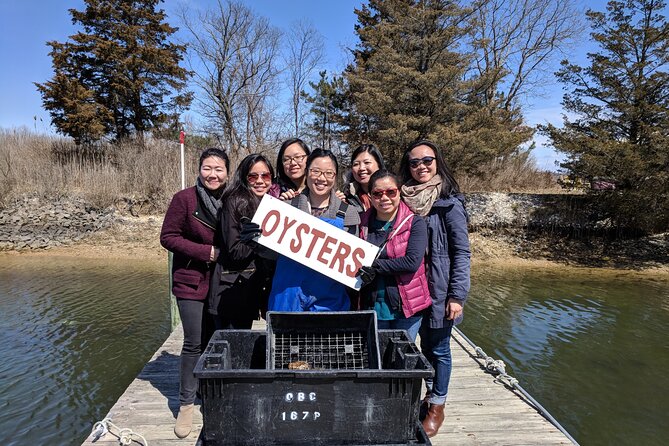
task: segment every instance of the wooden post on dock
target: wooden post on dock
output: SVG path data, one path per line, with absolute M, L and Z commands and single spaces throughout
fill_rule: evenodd
M 181 322 L 178 309 L 176 301 L 176 297 L 172 293 L 172 273 L 173 253 L 170 251 L 168 251 L 168 270 L 169 282 L 168 294 L 170 302 L 171 333 Z

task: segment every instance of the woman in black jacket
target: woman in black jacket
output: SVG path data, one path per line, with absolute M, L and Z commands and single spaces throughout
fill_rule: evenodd
M 223 194 L 223 204 L 219 228 L 221 244 L 221 252 L 212 277 L 209 296 L 209 311 L 214 317 L 216 329 L 250 329 L 254 320 L 259 319 L 259 311 L 265 308 L 274 268 L 274 261 L 260 256 L 258 248 L 241 237 L 246 220 L 252 218 L 262 198 L 271 188 L 274 172 L 270 163 L 262 154 L 251 154 L 242 160 L 232 180 Z

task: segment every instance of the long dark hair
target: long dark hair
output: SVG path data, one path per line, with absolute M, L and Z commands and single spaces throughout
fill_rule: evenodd
M 428 140 L 419 140 L 410 145 L 405 151 L 400 164 L 400 173 L 403 183 L 406 184 L 413 180 L 409 164 L 409 153 L 415 148 L 422 145 L 428 146 L 433 150 L 437 164 L 437 174 L 442 178 L 442 187 L 440 197 L 444 198 L 456 195 L 460 193 L 459 186 L 453 175 L 447 166 L 442 155 L 441 151 L 436 144 Z
M 223 194 L 222 200 L 229 208 L 233 210 L 235 219 L 239 220 L 242 216 L 251 217 L 257 208 L 259 201 L 258 197 L 252 191 L 247 178 L 250 171 L 255 164 L 259 162 L 264 162 L 267 166 L 272 177 L 274 177 L 274 171 L 272 166 L 266 157 L 261 154 L 252 154 L 245 157 L 240 163 L 232 179 L 228 184 Z
M 298 144 L 303 150 L 308 157 L 311 153 L 308 145 L 304 141 L 299 138 L 290 138 L 282 143 L 279 150 L 277 158 L 277 165 L 276 169 L 278 182 L 283 185 L 292 189 L 295 186 L 293 182 L 287 175 L 284 169 L 283 160 L 283 156 L 286 150 L 290 145 L 294 144 Z M 306 170 L 305 173 L 306 176 Z

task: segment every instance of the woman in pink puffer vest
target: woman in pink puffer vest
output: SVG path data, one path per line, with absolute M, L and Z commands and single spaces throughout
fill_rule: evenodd
M 400 181 L 395 175 L 385 170 L 379 170 L 372 175 L 369 184 L 372 207 L 361 216 L 360 237 L 381 248 L 377 257 L 371 267 L 362 267 L 358 273 L 364 282 L 360 294 L 360 308 L 365 309 L 373 309 L 377 312 L 378 329 L 403 329 L 407 331 L 411 340 L 415 341 L 422 319 L 422 311 L 432 305 L 425 271 L 424 258 L 428 241 L 426 224 L 422 217 L 415 215 L 400 199 Z

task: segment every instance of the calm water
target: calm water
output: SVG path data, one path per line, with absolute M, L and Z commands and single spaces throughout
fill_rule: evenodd
M 135 261 L 96 261 L 65 258 L 26 258 L 14 256 L 0 256 L 0 396 L 0 445 L 79 445 L 90 432 L 93 423 L 102 419 L 116 400 L 169 334 L 169 303 L 166 297 L 166 267 Z
M 669 436 L 669 381 L 669 282 L 664 275 L 663 280 L 633 279 L 621 274 L 600 275 L 589 273 L 486 269 L 473 271 L 473 288 L 461 329 L 489 355 L 506 362 L 508 373 L 520 380 L 520 384 L 527 390 L 583 445 L 665 445 Z
M 497 269 L 474 270 L 472 292 L 462 330 L 491 356 L 504 360 L 510 373 L 584 445 L 661 445 L 669 435 L 669 386 L 666 381 L 669 367 L 669 280 L 631 279 L 622 275 Z M 165 297 L 167 275 L 164 266 L 140 261 L 97 261 L 60 258 L 29 258 L 0 255 L 0 441 L 1 445 L 78 445 L 88 435 L 93 423 L 101 419 L 165 338 L 169 330 L 169 303 Z

